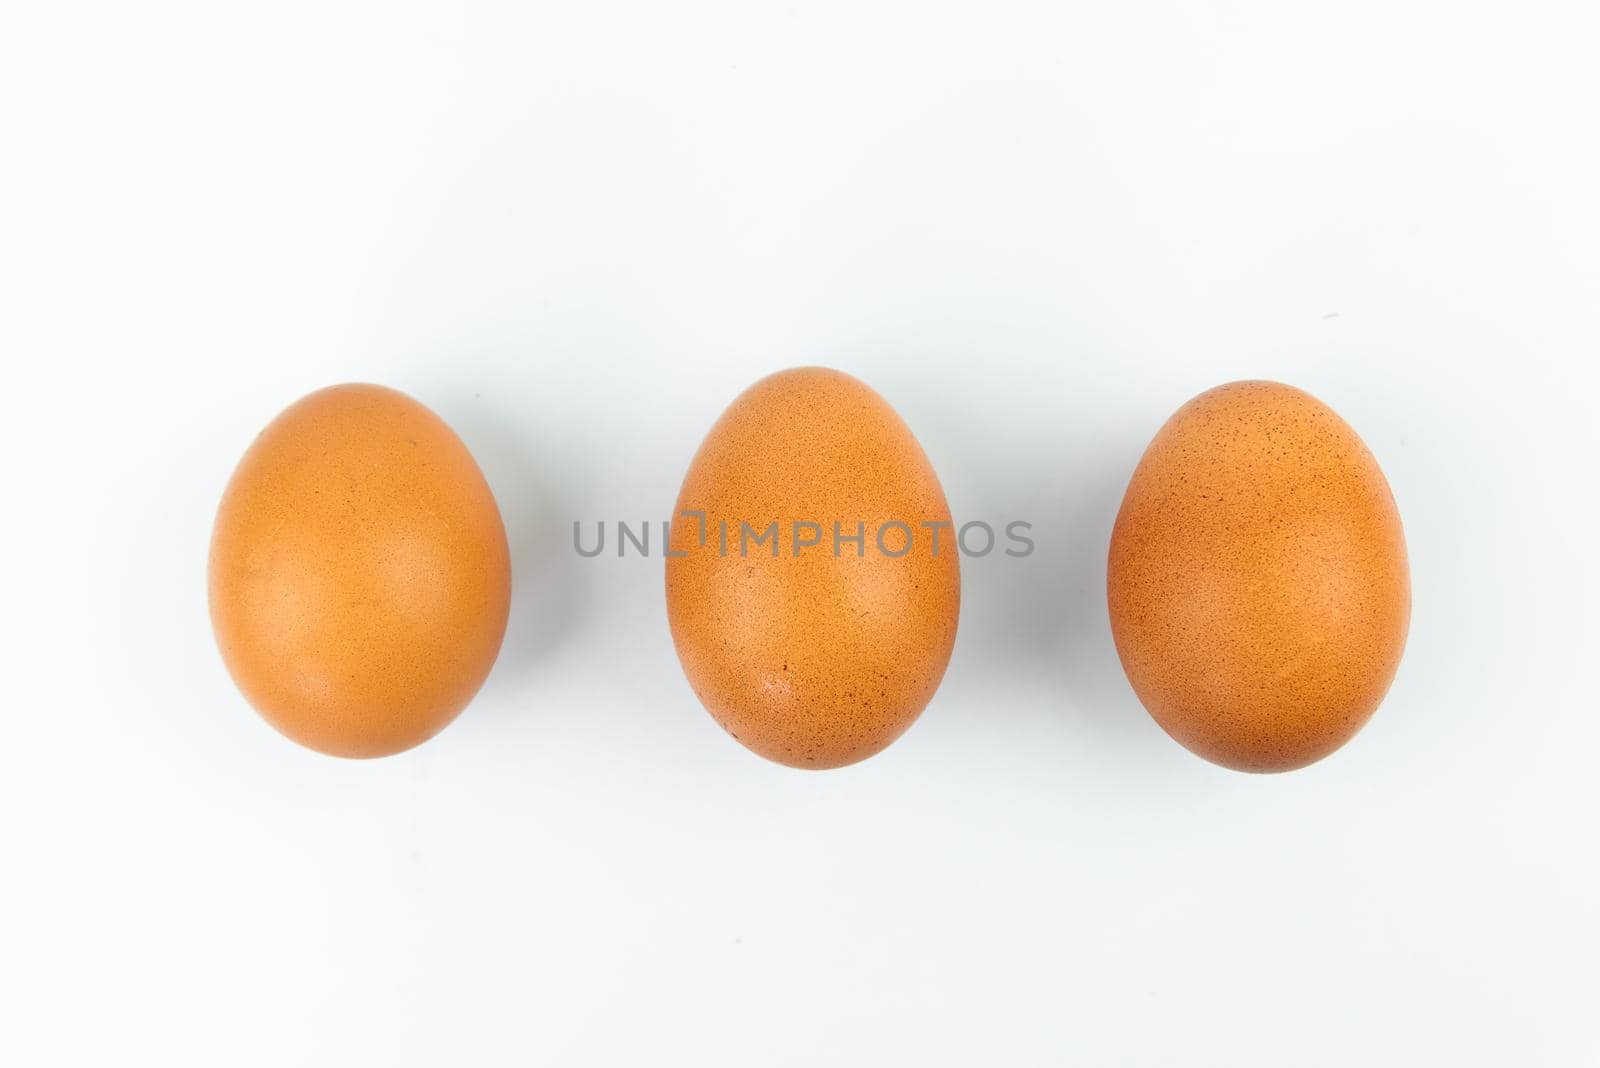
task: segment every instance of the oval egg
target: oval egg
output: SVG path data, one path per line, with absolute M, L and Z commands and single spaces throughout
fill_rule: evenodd
M 1366 723 L 1390 687 L 1404 648 L 1410 613 L 1409 569 L 1400 518 L 1386 480 L 1366 445 L 1332 410 L 1299 389 L 1272 382 L 1248 381 L 1227 384 L 1200 394 L 1177 411 L 1153 439 L 1130 480 L 1111 538 L 1107 577 L 1108 608 L 1115 643 L 1127 676 L 1146 709 L 1172 737 L 1199 755 L 1229 768 L 1258 772 L 1290 770 L 1312 763 L 1339 748 Z
M 341 757 L 375 757 L 396 753 L 425 741 L 450 723 L 481 687 L 498 654 L 509 611 L 510 569 L 506 537 L 494 496 L 466 447 L 437 415 L 403 393 L 375 385 L 341 385 L 310 394 L 281 413 L 255 440 L 233 474 L 216 517 L 209 563 L 209 599 L 214 631 L 225 663 L 244 696 L 273 727 L 306 747 Z
M 716 720 L 748 749 L 779 763 L 802 768 L 832 768 L 862 760 L 885 748 L 917 718 L 941 682 L 956 636 L 960 596 L 959 555 L 943 491 L 929 461 L 906 425 L 879 395 L 850 375 L 822 368 L 800 368 L 765 377 L 736 399 L 713 426 L 687 471 L 671 526 L 666 573 L 667 607 L 673 640 L 692 688 Z

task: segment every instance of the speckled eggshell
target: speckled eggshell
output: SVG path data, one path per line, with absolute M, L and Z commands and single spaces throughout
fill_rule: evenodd
M 924 522 L 949 524 L 951 516 L 935 472 L 907 426 L 880 396 L 854 377 L 821 367 L 786 370 L 759 381 L 734 401 L 709 432 L 688 470 L 676 507 L 666 565 L 666 595 L 671 632 L 687 677 L 703 704 L 731 735 L 755 753 L 792 767 L 820 769 L 852 764 L 879 752 L 905 731 L 930 701 L 943 676 L 956 636 L 960 595 L 959 556 L 953 527 L 943 526 L 937 555 Z M 896 558 L 877 550 L 876 534 L 886 521 L 905 522 L 914 532 L 910 550 Z M 773 521 L 780 523 L 779 556 L 763 544 L 740 556 L 741 523 L 762 531 Z M 795 521 L 821 525 L 821 544 L 793 552 Z M 833 555 L 835 522 L 846 537 L 865 524 L 865 556 L 847 541 Z M 699 522 L 680 514 L 692 510 L 706 513 L 706 544 L 700 545 Z M 889 527 L 884 542 L 892 552 L 903 548 L 902 533 Z M 720 554 L 720 526 L 729 523 L 730 552 Z
M 1147 448 L 1130 481 L 1111 537 L 1107 583 L 1110 620 L 1118 653 L 1133 688 L 1152 716 L 1172 737 L 1202 757 L 1230 768 L 1261 773 L 1301 768 L 1337 750 L 1367 722 L 1390 686 L 1403 652 L 1410 615 L 1409 571 L 1401 521 L 1385 477 L 1361 439 L 1333 411 L 1303 391 L 1274 382 L 1244 380 L 1197 395 L 1174 414 Z
M 249 447 L 225 491 L 214 526 L 209 569 L 210 612 L 217 641 L 230 674 L 254 708 L 282 734 L 316 751 L 344 757 L 382 757 L 420 744 L 449 724 L 477 692 L 496 659 L 508 617 L 510 586 L 509 550 L 496 501 L 467 448 L 437 415 L 404 394 L 376 385 L 339 385 L 310 394 L 280 414 Z

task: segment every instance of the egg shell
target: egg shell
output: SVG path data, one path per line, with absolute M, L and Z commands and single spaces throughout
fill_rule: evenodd
M 493 494 L 465 445 L 436 414 L 401 392 L 375 385 L 350 384 L 314 392 L 282 412 L 252 443 L 227 486 L 215 522 L 209 564 L 209 599 L 214 632 L 226 666 L 243 694 L 269 724 L 309 749 L 344 757 L 378 757 L 407 749 L 430 738 L 453 720 L 479 690 L 498 654 L 509 611 L 510 565 L 505 532 Z
M 706 709 L 742 744 L 766 758 L 798 768 L 833 768 L 866 759 L 900 736 L 929 703 L 942 678 L 956 638 L 960 597 L 959 555 L 946 501 L 934 470 L 908 427 L 878 394 L 850 375 L 824 368 L 798 368 L 764 378 L 739 396 L 713 426 L 691 463 L 676 505 L 665 577 L 670 629 L 687 677 Z M 778 522 L 777 551 L 741 542 L 742 523 L 761 533 Z M 795 522 L 817 523 L 821 544 L 795 550 Z M 843 538 L 865 531 L 864 549 L 841 539 L 835 556 L 834 523 Z M 891 521 L 910 527 L 909 549 L 897 557 L 879 550 L 878 534 L 890 552 L 900 552 L 908 539 Z M 937 554 L 932 531 L 922 523 L 945 523 Z M 729 552 L 721 553 L 723 523 L 729 524 Z M 814 532 L 802 527 L 798 541 L 809 541 Z M 700 521 L 688 511 L 705 513 L 704 540 Z
M 1323 403 L 1299 389 L 1272 382 L 1243 380 L 1195 396 L 1169 419 L 1148 447 L 1130 481 L 1111 537 L 1107 577 L 1108 606 L 1115 643 L 1127 676 L 1146 709 L 1172 737 L 1199 755 L 1229 768 L 1259 772 L 1298 769 L 1337 750 L 1368 721 L 1394 679 L 1407 636 L 1411 601 L 1406 547 L 1395 501 L 1378 464 L 1356 433 Z

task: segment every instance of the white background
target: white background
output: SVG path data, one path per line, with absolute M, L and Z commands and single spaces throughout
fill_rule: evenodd
M 1596 359 L 1600 354 L 1600 14 L 1594 4 L 1177 2 L 1039 4 L 48 4 L 21 2 L 0 26 L 0 357 L 8 368 L 4 436 L 5 687 L 0 693 L 0 1062 L 9 1065 L 1593 1065 L 1597 998 Z M 665 519 L 696 444 L 729 400 L 766 371 L 818 361 L 859 374 L 901 411 L 931 456 L 958 519 L 1034 522 L 1038 553 L 965 562 L 962 631 L 943 687 L 917 726 L 879 758 L 836 773 L 800 773 L 759 761 L 718 730 L 683 680 L 665 626 L 660 559 L 577 558 L 571 521 Z M 1105 544 L 1127 476 L 1159 423 L 1196 391 L 1238 377 L 1275 377 L 1315 392 L 1363 434 L 1389 476 L 1407 528 L 1416 600 L 1409 647 L 1392 692 L 1368 728 L 1333 758 L 1296 774 L 1255 778 L 1208 766 L 1164 737 L 1126 686 L 1110 639 L 1103 594 Z M 231 468 L 260 427 L 303 392 L 346 379 L 390 383 L 436 409 L 471 446 L 499 497 L 514 548 L 514 610 L 497 670 L 462 719 L 422 749 L 380 762 L 346 763 L 300 750 L 265 727 L 232 688 L 211 640 L 203 589 L 210 519 Z

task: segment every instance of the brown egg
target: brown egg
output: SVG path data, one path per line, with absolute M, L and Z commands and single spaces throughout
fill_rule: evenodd
M 1202 757 L 1233 769 L 1263 772 L 1297 769 L 1328 755 L 1349 740 L 1372 715 L 1391 683 L 1402 655 L 1410 614 L 1409 569 L 1400 518 L 1383 473 L 1359 437 L 1332 410 L 1299 389 L 1271 382 L 1245 380 L 1208 390 L 1181 407 L 1155 436 L 1132 476 L 1111 537 L 1107 581 L 1109 612 L 1115 643 L 1129 680 L 1148 711 L 1171 736 Z
M 447 726 L 478 691 L 497 657 L 508 615 L 510 586 L 508 547 L 496 501 L 467 448 L 434 413 L 402 393 L 375 385 L 339 385 L 310 394 L 281 413 L 251 444 L 226 489 L 217 515 L 210 554 L 209 595 L 214 630 L 225 663 L 245 697 L 274 728 L 307 747 L 340 757 L 378 757 L 414 747 Z
M 687 678 L 707 709 L 741 744 L 772 760 L 799 768 L 832 768 L 862 760 L 884 749 L 920 715 L 940 683 L 953 647 L 959 613 L 959 554 L 947 504 L 934 470 L 909 429 L 881 397 L 852 376 L 822 368 L 800 368 L 765 377 L 737 398 L 712 428 L 687 471 L 672 524 L 665 579 L 670 627 Z

